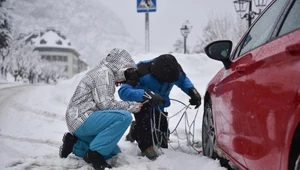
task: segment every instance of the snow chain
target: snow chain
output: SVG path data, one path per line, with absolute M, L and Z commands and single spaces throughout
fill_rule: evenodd
M 182 102 L 178 100 L 172 99 L 169 100 L 175 101 L 183 105 L 184 105 L 184 107 L 176 113 L 174 115 L 170 116 L 167 115 L 162 111 L 158 108 L 159 112 L 159 118 L 158 122 L 159 122 L 158 128 L 156 128 L 156 118 L 155 114 L 157 114 L 154 108 L 150 110 L 150 118 L 152 137 L 152 141 L 155 151 L 159 154 L 163 154 L 163 152 L 161 148 L 160 147 L 163 141 L 163 140 L 167 140 L 165 138 L 160 136 L 161 135 L 169 136 L 171 134 L 175 135 L 177 138 L 178 147 L 174 147 L 167 141 L 166 141 L 170 147 L 174 150 L 179 150 L 177 149 L 183 150 L 181 146 L 180 145 L 180 141 L 186 140 L 187 144 L 190 149 L 192 148 L 196 153 L 201 153 L 200 149 L 195 147 L 195 145 L 199 143 L 195 141 L 195 125 L 197 114 L 198 116 L 199 109 L 197 109 L 196 113 L 192 121 L 190 122 L 189 122 L 187 113 L 187 109 L 190 109 L 189 105 L 187 105 Z M 160 131 L 160 127 L 162 116 L 166 117 L 169 125 L 169 123 L 170 119 L 180 114 L 181 112 L 182 114 L 178 122 L 173 130 L 169 132 L 164 132 Z M 179 137 L 177 130 L 178 127 L 183 118 L 185 118 L 185 137 L 183 138 Z M 158 140 L 156 145 L 155 143 L 154 138 L 154 137 Z

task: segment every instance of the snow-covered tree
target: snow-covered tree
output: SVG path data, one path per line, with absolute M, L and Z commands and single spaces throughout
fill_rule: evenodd
M 10 71 L 16 76 L 20 76 L 22 78 L 27 78 L 29 74 L 29 70 L 37 64 L 38 64 L 40 56 L 38 54 L 34 53 L 34 48 L 30 43 L 26 43 L 24 39 L 22 39 L 18 38 L 18 39 L 13 40 L 11 44 L 9 56 L 10 59 L 9 60 Z
M 34 83 L 35 79 L 37 82 L 38 77 L 38 73 L 39 65 L 41 62 L 41 58 L 40 54 L 36 51 L 32 51 L 34 52 L 28 57 L 31 62 L 30 61 L 26 70 L 26 72 L 28 75 L 29 84 L 30 83 Z
M 8 73 L 7 67 L 7 63 L 6 59 L 8 55 L 9 51 L 9 46 L 11 38 L 11 31 L 10 16 L 7 10 L 7 5 L 5 1 L 6 0 L 0 0 L 0 76 L 6 77 L 7 71 Z
M 179 53 L 183 53 L 184 51 L 184 43 L 182 39 L 177 39 L 173 46 L 173 50 L 170 52 Z M 187 48 L 187 53 L 191 53 L 189 52 L 191 51 L 189 46 L 185 47 Z
M 66 66 L 62 63 L 58 62 L 49 62 L 43 59 L 39 66 L 38 75 L 38 81 L 40 82 L 42 81 L 46 83 L 51 83 L 51 81 L 53 81 L 55 82 L 60 78 L 64 76 L 64 71 Z
M 184 49 L 184 43 L 181 39 L 177 39 L 174 45 L 173 44 L 173 48 L 172 52 L 178 53 L 182 53 Z
M 26 42 L 25 38 L 16 38 L 12 43 L 10 49 L 9 58 L 9 62 L 7 65 L 12 74 L 16 77 L 18 76 L 22 79 L 28 79 L 30 83 L 40 82 L 44 82 L 49 83 L 58 79 L 63 76 L 65 67 L 64 63 L 56 62 L 50 62 L 46 60 L 42 60 L 40 55 L 29 42 Z

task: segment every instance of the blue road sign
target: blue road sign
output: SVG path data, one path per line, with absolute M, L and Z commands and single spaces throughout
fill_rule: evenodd
M 140 13 L 156 12 L 156 0 L 137 0 L 137 12 Z

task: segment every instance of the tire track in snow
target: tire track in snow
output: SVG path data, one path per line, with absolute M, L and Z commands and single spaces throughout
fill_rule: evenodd
M 26 86 L 9 87 L 8 88 L 0 89 L 0 113 L 1 115 L 1 111 L 5 110 L 5 108 L 7 108 L 12 105 L 14 105 L 14 100 L 13 98 L 21 93 L 26 90 L 30 88 L 31 86 L 26 85 Z
M 13 140 L 21 142 L 34 143 L 39 144 L 43 144 L 51 146 L 57 148 L 61 145 L 61 142 L 59 142 L 48 140 L 35 139 L 31 138 L 21 137 L 17 137 L 8 135 L 0 134 L 0 136 L 1 138 Z
M 78 169 L 89 170 L 95 170 L 92 167 L 81 159 L 76 158 L 71 156 L 66 159 L 62 159 L 52 155 L 45 155 L 47 156 L 39 157 L 35 157 L 23 159 L 21 159 L 11 162 L 6 167 L 28 170 L 74 170 Z
M 7 108 L 9 108 L 13 107 L 17 109 L 15 110 L 26 111 L 31 112 L 31 113 L 48 118 L 59 120 L 61 121 L 65 121 L 65 117 L 56 113 L 53 113 L 48 111 L 32 108 L 14 100 L 15 97 L 23 92 L 27 92 L 27 93 L 39 85 L 24 85 L 22 86 L 9 87 L 1 89 L 0 90 L 0 114 Z
M 27 111 L 36 115 L 41 116 L 48 118 L 51 118 L 51 120 L 55 119 L 58 120 L 66 122 L 65 121 L 65 117 L 60 115 L 59 114 L 47 111 L 33 108 L 27 106 L 19 103 L 15 108 L 21 111 Z

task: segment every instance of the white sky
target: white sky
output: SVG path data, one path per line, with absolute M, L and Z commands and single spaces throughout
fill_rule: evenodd
M 68 158 L 64 159 L 59 158 L 58 153 L 59 147 L 62 143 L 62 136 L 67 130 L 65 119 L 65 111 L 69 101 L 79 81 L 83 77 L 84 73 L 82 73 L 69 80 L 60 82 L 56 85 L 47 85 L 41 84 L 19 88 L 2 89 L 9 86 L 23 85 L 19 83 L 9 84 L 0 79 L 0 170 L 22 170 L 26 169 L 35 170 L 92 170 L 91 166 L 86 163 L 81 159 L 72 154 Z M 187 146 L 186 140 L 178 140 L 175 134 L 171 134 L 169 149 L 163 149 L 164 153 L 156 161 L 151 161 L 144 157 L 139 156 L 140 152 L 136 143 L 131 143 L 124 140 L 128 130 L 118 143 L 123 153 L 107 161 L 117 170 L 181 170 L 185 169 L 190 170 L 226 170 L 220 166 L 219 161 L 210 159 L 196 152 L 192 148 Z M 202 54 L 198 55 L 189 55 L 177 54 L 175 55 L 185 71 L 201 94 L 203 96 L 207 84 L 215 73 L 224 66 L 220 62 L 212 60 Z M 183 113 L 174 116 L 183 106 L 177 102 L 172 102 L 171 108 L 168 108 L 169 116 L 173 116 L 169 121 L 170 130 L 173 131 Z M 196 117 L 195 130 L 195 142 L 200 143 L 195 145 L 196 149 L 201 150 L 201 131 L 203 107 L 202 104 Z M 179 100 L 184 103 L 188 104 L 189 97 L 175 86 L 171 93 L 171 98 Z M 184 128 L 185 118 L 179 124 L 177 133 L 181 138 L 185 138 Z M 187 109 L 187 116 L 191 123 L 197 112 L 195 108 Z M 152 56 L 158 56 L 158 54 L 150 53 L 146 55 L 139 55 L 133 59 L 143 60 L 152 58 Z M 171 146 L 176 147 L 180 144 L 179 149 L 172 149 Z M 115 93 L 116 98 L 118 99 L 117 93 Z M 10 82 L 13 78 L 9 77 Z
M 153 13 L 150 13 L 150 52 L 168 52 L 173 48 L 171 48 L 177 39 L 183 38 L 180 32 L 181 25 L 188 19 L 193 27 L 187 41 L 187 45 L 194 46 L 197 38 L 201 36 L 203 27 L 205 26 L 211 13 L 225 13 L 234 17 L 237 15 L 234 8 L 233 0 L 157 0 L 157 11 Z M 116 15 L 119 16 L 129 33 L 138 41 L 143 44 L 145 43 L 145 13 L 137 13 L 136 4 L 136 0 L 101 0 L 101 2 L 115 12 Z

